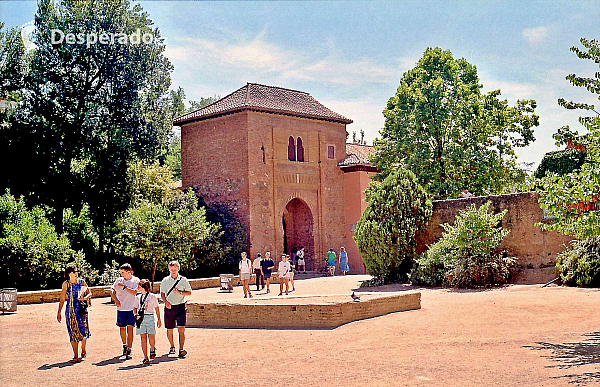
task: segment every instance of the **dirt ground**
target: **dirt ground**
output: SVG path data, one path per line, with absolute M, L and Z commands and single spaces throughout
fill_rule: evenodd
M 65 325 L 56 321 L 57 303 L 19 306 L 17 314 L 0 316 L 0 385 L 5 386 L 48 386 L 61 385 L 98 386 L 129 385 L 194 386 L 262 385 L 342 386 L 556 386 L 600 384 L 600 337 L 599 320 L 600 291 L 589 289 L 514 285 L 508 287 L 482 291 L 459 291 L 447 289 L 421 289 L 402 286 L 388 286 L 368 289 L 381 292 L 417 290 L 422 293 L 422 309 L 350 323 L 332 330 L 201 329 L 187 328 L 187 358 L 179 359 L 165 355 L 169 347 L 163 327 L 157 331 L 158 356 L 153 365 L 143 366 L 138 336 L 134 343 L 132 360 L 126 361 L 119 357 L 121 345 L 116 326 L 114 306 L 108 303 L 108 298 L 95 299 L 90 318 L 92 336 L 88 344 L 88 359 L 73 366 L 67 362 L 72 356 Z M 365 276 L 347 276 L 296 281 L 297 295 L 349 294 Z M 232 294 L 220 294 L 216 288 L 193 291 L 192 300 L 241 300 L 241 288 L 236 287 Z M 257 293 L 254 297 L 268 297 Z

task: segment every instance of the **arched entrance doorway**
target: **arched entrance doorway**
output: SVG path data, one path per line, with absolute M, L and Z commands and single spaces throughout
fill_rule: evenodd
M 301 247 L 305 247 L 305 252 L 306 270 L 314 270 L 314 255 L 313 218 L 310 209 L 306 203 L 298 198 L 293 198 L 286 206 L 282 216 L 284 250 L 287 254 L 291 253 L 292 249 L 298 249 Z

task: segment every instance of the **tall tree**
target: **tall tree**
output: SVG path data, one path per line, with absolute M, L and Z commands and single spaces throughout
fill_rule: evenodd
M 10 141 L 0 146 L 0 185 L 10 187 L 15 194 L 28 196 L 32 204 L 41 203 L 54 207 L 54 224 L 61 229 L 63 208 L 72 207 L 77 212 L 84 203 L 89 203 L 91 216 L 99 232 L 101 249 L 105 235 L 105 230 L 128 205 L 126 192 L 127 163 L 134 158 L 152 159 L 164 152 L 171 123 L 165 124 L 160 116 L 170 83 L 171 64 L 164 55 L 165 45 L 159 31 L 139 5 L 131 6 L 128 0 L 63 1 L 39 0 L 32 40 L 36 47 L 31 53 L 32 58 L 23 90 L 24 98 L 6 134 Z M 61 42 L 51 39 L 58 36 L 56 30 L 66 36 Z M 68 40 L 68 34 L 76 34 L 76 41 Z M 106 33 L 110 42 L 100 40 Z M 96 36 L 96 43 L 90 40 L 91 36 Z
M 454 59 L 451 52 L 438 47 L 427 49 L 415 68 L 403 74 L 395 96 L 390 98 L 384 111 L 385 126 L 380 132 L 382 138 L 373 142 L 378 151 L 373 160 L 386 177 L 398 164 L 412 171 L 428 192 L 440 198 L 456 196 L 465 188 L 477 193 L 496 193 L 512 182 L 524 180 L 524 173 L 517 168 L 514 148 L 525 146 L 534 141 L 533 127 L 538 125 L 538 116 L 533 113 L 537 103 L 533 100 L 519 100 L 514 107 L 509 106 L 506 100 L 499 100 L 500 90 L 495 90 L 483 95 L 476 67 L 463 59 Z
M 540 206 L 556 219 L 551 223 L 539 225 L 544 229 L 553 230 L 582 239 L 594 236 L 600 235 L 600 207 L 598 203 L 600 196 L 600 110 L 591 104 L 574 102 L 560 98 L 557 103 L 565 108 L 575 110 L 582 110 L 589 115 L 579 117 L 579 121 L 588 132 L 581 135 L 567 127 L 561 128 L 554 136 L 557 142 L 557 146 L 569 144 L 585 151 L 585 162 L 578 168 L 569 173 L 561 175 L 551 173 L 533 183 L 540 194 Z M 596 98 L 600 100 L 600 43 L 596 40 L 589 40 L 582 37 L 581 42 L 583 49 L 575 46 L 570 49 L 580 58 L 594 61 L 596 70 L 594 77 L 587 77 L 570 74 L 565 78 L 574 86 L 583 88 L 590 92 Z

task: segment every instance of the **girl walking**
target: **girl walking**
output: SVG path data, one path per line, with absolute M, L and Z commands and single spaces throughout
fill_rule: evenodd
M 143 364 L 149 364 L 151 360 L 156 357 L 155 338 L 156 333 L 154 317 L 154 313 L 156 313 L 156 325 L 159 329 L 161 325 L 160 311 L 157 297 L 151 291 L 151 283 L 145 279 L 140 281 L 138 289 L 141 293 L 136 299 L 136 304 L 133 311 L 137 321 L 139 315 L 144 316 L 141 322 L 136 322 L 137 326 L 136 331 L 137 335 L 140 335 L 140 340 L 142 349 L 144 356 Z M 150 344 L 150 355 L 148 358 L 148 341 Z

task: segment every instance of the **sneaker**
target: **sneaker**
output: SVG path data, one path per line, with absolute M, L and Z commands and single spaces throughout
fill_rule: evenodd
M 127 346 L 125 345 L 123 345 L 123 351 L 122 356 L 126 356 L 127 354 Z
M 125 359 L 127 360 L 132 359 L 131 352 L 131 348 L 127 348 L 127 351 Z
M 270 292 L 270 290 L 267 290 L 266 294 L 269 294 Z
M 142 363 L 145 364 L 150 364 L 150 360 L 147 358 L 145 358 Z
M 174 354 L 176 353 L 175 348 L 176 347 L 170 347 L 169 354 L 170 355 Z
M 187 355 L 187 351 L 183 349 L 180 349 L 179 352 L 179 358 L 183 358 Z

